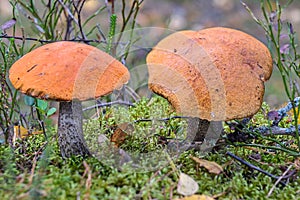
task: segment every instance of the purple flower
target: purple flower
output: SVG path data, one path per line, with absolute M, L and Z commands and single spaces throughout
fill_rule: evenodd
M 275 23 L 274 22 L 277 16 L 277 12 L 276 11 L 272 11 L 269 16 L 269 19 L 271 23 Z
M 4 31 L 10 28 L 15 25 L 16 21 L 16 19 L 14 18 L 10 20 L 5 22 L 5 23 L 0 26 L 0 28 L 3 32 Z
M 293 27 L 292 23 L 289 23 L 289 26 L 290 34 L 294 34 L 295 33 Z
M 268 119 L 274 121 L 275 119 L 275 121 L 279 119 L 279 113 L 276 111 L 270 111 L 269 113 L 268 111 L 267 117 Z
M 288 38 L 288 34 L 281 34 L 280 36 L 280 40 L 287 39 Z
M 289 50 L 290 44 L 286 44 L 281 47 L 280 48 L 280 53 L 283 54 L 288 54 L 289 52 Z

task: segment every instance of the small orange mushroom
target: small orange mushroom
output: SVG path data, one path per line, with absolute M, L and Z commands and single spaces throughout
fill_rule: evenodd
M 83 138 L 82 121 L 82 108 L 81 101 L 97 98 L 106 95 L 119 88 L 128 81 L 130 76 L 127 68 L 111 56 L 92 46 L 75 42 L 61 41 L 44 45 L 28 53 L 14 63 L 9 72 L 9 77 L 14 87 L 24 94 L 43 99 L 59 101 L 58 140 L 62 156 L 67 157 L 74 155 L 91 155 Z
M 241 31 L 228 28 L 218 27 L 194 31 L 183 31 L 177 32 L 168 36 L 159 42 L 147 56 L 147 62 L 149 73 L 149 88 L 154 92 L 166 98 L 175 108 L 177 112 L 187 116 L 204 119 L 210 121 L 223 121 L 247 117 L 251 116 L 257 112 L 261 106 L 263 100 L 264 90 L 264 82 L 270 78 L 272 71 L 272 57 L 267 47 L 262 43 L 253 37 Z

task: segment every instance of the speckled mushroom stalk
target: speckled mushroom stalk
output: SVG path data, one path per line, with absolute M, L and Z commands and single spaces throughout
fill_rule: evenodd
M 89 156 L 90 153 L 83 136 L 82 119 L 82 101 L 93 99 L 106 95 L 119 88 L 129 80 L 129 73 L 126 67 L 109 55 L 94 47 L 89 45 L 72 42 L 62 41 L 44 45 L 28 53 L 14 63 L 9 72 L 9 77 L 14 87 L 24 94 L 43 99 L 57 101 L 59 102 L 58 137 L 58 143 L 62 157 L 69 157 L 75 155 Z
M 168 36 L 159 42 L 147 56 L 147 62 L 149 73 L 149 88 L 154 92 L 166 98 L 174 107 L 179 114 L 190 117 L 188 131 L 195 135 L 196 140 L 203 139 L 202 134 L 209 130 L 210 125 L 209 121 L 213 121 L 217 128 L 221 121 L 243 118 L 251 116 L 257 112 L 261 106 L 263 100 L 264 90 L 264 82 L 270 78 L 272 71 L 272 60 L 271 55 L 267 47 L 262 43 L 253 37 L 243 32 L 228 28 L 216 27 L 195 31 L 183 31 L 177 32 Z
M 69 157 L 73 155 L 80 155 L 87 156 L 91 155 L 88 148 L 83 136 L 82 119 L 82 106 L 81 102 L 77 101 L 71 101 L 69 102 L 60 102 L 59 105 L 58 129 L 58 142 L 60 147 L 61 155 L 64 157 Z

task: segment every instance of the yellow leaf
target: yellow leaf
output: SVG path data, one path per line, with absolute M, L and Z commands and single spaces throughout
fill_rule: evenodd
M 179 199 L 175 199 L 178 200 L 213 200 L 215 199 L 206 195 L 193 195 L 191 196 L 186 197 Z
M 14 134 L 16 137 L 17 138 L 22 138 L 27 136 L 28 134 L 28 130 L 22 126 L 14 126 Z
M 221 174 L 219 173 L 223 172 L 223 168 L 218 164 L 215 162 L 208 161 L 203 159 L 200 159 L 196 157 L 191 157 L 192 159 L 202 167 L 202 166 L 206 168 L 210 173 L 217 174 Z
M 295 108 L 297 116 L 297 121 L 299 125 L 300 123 L 300 115 L 298 109 L 299 108 Z M 288 114 L 289 115 L 290 115 L 292 119 L 291 120 L 295 119 L 295 118 L 294 114 L 293 109 L 289 111 Z
M 41 131 L 34 131 L 30 133 L 28 131 L 25 127 L 18 125 L 20 126 L 14 126 L 14 138 L 23 138 L 27 137 L 31 135 L 40 134 L 43 132 Z

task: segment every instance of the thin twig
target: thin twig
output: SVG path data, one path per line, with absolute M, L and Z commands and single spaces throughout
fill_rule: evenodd
M 291 148 L 286 147 L 282 145 L 282 144 L 275 141 L 279 146 L 280 147 L 276 146 L 272 146 L 257 144 L 234 144 L 235 146 L 239 146 L 246 147 L 244 146 L 252 147 L 268 149 L 276 151 L 278 150 L 279 151 L 285 152 L 289 154 L 290 156 L 299 157 L 300 155 L 300 153 L 298 151 Z
M 90 110 L 95 108 L 104 107 L 110 106 L 118 104 L 119 105 L 134 106 L 134 104 L 124 101 L 119 100 L 117 101 L 110 102 L 97 104 L 94 105 L 83 109 L 83 111 Z
M 292 165 L 290 165 L 287 169 L 282 175 L 283 176 L 280 176 L 272 187 L 268 193 L 267 197 L 270 197 L 273 192 L 275 188 L 278 184 L 286 175 L 289 171 L 291 169 Z
M 77 14 L 78 22 L 78 26 L 83 39 L 85 40 L 87 39 L 82 27 L 81 18 L 81 13 L 83 6 L 84 5 L 86 0 L 83 0 L 81 4 L 79 3 L 78 4 L 77 6 L 74 2 L 73 0 L 73 5 Z M 79 6 L 79 8 L 78 10 L 78 6 Z M 78 5 L 80 4 L 80 5 L 81 6 Z
M 265 126 L 261 126 L 259 127 L 254 129 L 253 131 L 262 134 L 263 136 L 278 135 L 286 135 L 295 136 L 296 127 L 292 126 L 288 128 L 283 128 L 276 126 L 270 126 L 272 127 Z M 298 127 L 298 130 L 300 130 L 300 124 Z
M 107 40 L 106 37 L 101 29 L 101 28 L 99 24 L 96 25 L 98 31 L 103 39 L 105 44 L 106 42 L 107 44 Z
M 226 152 L 226 155 L 228 155 L 233 158 L 237 160 L 241 163 L 245 165 L 250 168 L 262 173 L 274 179 L 279 180 L 277 179 L 281 178 L 268 172 L 246 161 L 230 152 Z M 283 179 L 290 177 L 290 176 L 287 177 L 283 176 L 279 181 L 279 183 L 283 185 L 284 186 L 286 186 L 286 183 L 280 180 Z
M 141 97 L 134 91 L 135 90 L 130 87 L 126 85 L 124 87 L 128 94 L 132 97 L 135 102 L 139 101 L 139 100 Z
M 35 38 L 25 37 L 15 36 L 11 36 L 4 34 L 5 35 L 0 35 L 0 38 L 13 39 L 20 40 L 35 41 L 39 42 L 43 44 L 44 43 L 50 43 L 57 42 L 57 40 L 44 40 Z M 75 39 L 65 40 L 60 40 L 63 41 L 67 41 L 82 42 L 89 43 L 87 42 L 101 43 L 105 43 L 105 41 L 93 39 L 77 39 L 73 38 Z
M 59 41 L 57 40 L 44 40 L 35 38 L 25 37 L 15 36 L 11 36 L 4 34 L 5 35 L 0 35 L 0 38 L 13 39 L 17 40 L 34 41 L 42 43 L 40 44 L 47 43 L 51 43 Z M 82 39 L 78 39 L 74 38 L 75 39 L 63 40 L 58 40 L 61 41 L 68 41 L 79 42 L 92 43 L 90 42 L 97 43 L 102 43 L 106 44 L 107 43 L 106 40 L 102 41 L 104 40 L 90 39 L 85 39 L 87 40 Z M 149 48 L 148 48 L 136 45 L 131 45 L 137 49 L 145 50 L 147 52 L 151 49 Z M 128 43 L 124 43 L 120 42 L 118 43 L 121 44 L 125 45 Z M 115 44 L 117 43 L 112 43 Z
M 300 97 L 296 97 L 292 102 L 290 102 L 284 107 L 278 110 L 277 111 L 278 114 L 280 119 L 281 119 L 287 115 L 287 111 L 288 112 L 294 108 L 292 107 L 298 107 L 300 102 Z
M 77 20 L 74 16 L 70 10 L 62 1 L 63 0 L 57 0 L 62 6 L 64 9 L 75 23 L 77 24 L 75 25 L 79 25 L 78 21 Z
M 112 15 L 115 14 L 115 1 L 113 0 L 111 0 L 111 13 Z
M 42 152 L 48 143 L 49 142 L 45 142 L 35 153 L 35 155 L 33 159 L 33 163 L 32 165 L 30 177 L 28 178 L 28 182 L 29 188 L 32 183 L 34 175 L 37 162 L 39 154 Z
M 126 52 L 124 55 L 124 60 L 126 60 L 128 56 L 129 52 L 133 42 L 132 39 L 133 37 L 133 33 L 135 28 L 137 15 L 138 15 L 141 3 L 143 2 L 141 1 L 137 3 L 135 11 L 133 18 L 133 22 L 132 23 L 130 35 L 129 44 L 127 45 Z
M 160 121 L 168 121 L 172 119 L 187 119 L 191 117 L 183 116 L 173 116 L 168 118 L 152 119 L 139 119 L 134 121 L 134 123 L 145 122 Z
M 133 0 L 135 1 L 133 2 L 129 12 L 126 18 L 125 15 L 125 9 L 126 5 L 125 0 L 122 0 L 122 6 L 123 4 L 122 11 L 122 25 L 119 36 L 118 37 L 116 41 L 116 45 L 112 48 L 116 49 L 122 37 L 126 27 L 130 19 L 136 8 L 136 6 L 139 6 L 140 4 L 137 0 Z
M 9 36 L 5 34 L 4 35 L 0 35 L 0 38 L 12 39 L 21 40 L 36 41 L 42 43 L 50 43 L 55 41 L 44 40 L 35 38 L 27 38 L 16 36 Z
M 85 184 L 86 193 L 84 195 L 84 200 L 89 199 L 90 195 L 90 189 L 92 185 L 92 171 L 86 161 L 83 161 L 83 166 L 84 164 L 85 169 L 84 173 L 82 177 L 83 179 L 87 174 L 87 178 Z

